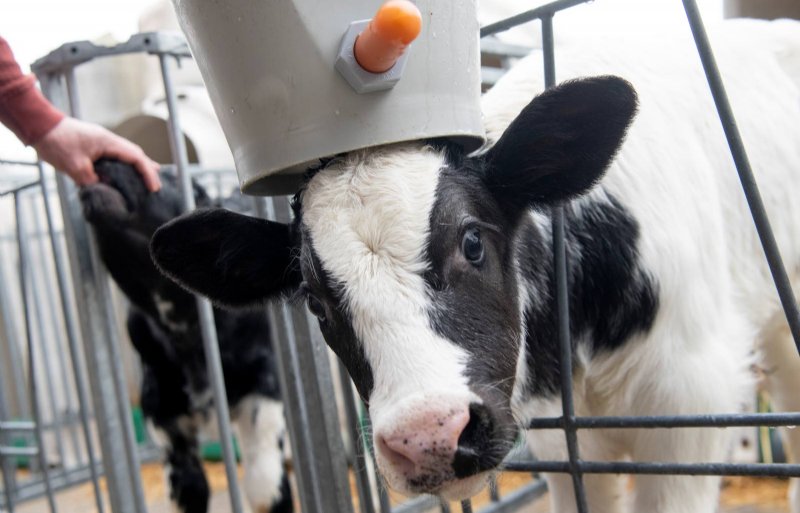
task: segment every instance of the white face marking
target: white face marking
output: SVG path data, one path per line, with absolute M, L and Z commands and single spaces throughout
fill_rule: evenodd
M 334 280 L 343 286 L 345 307 L 373 373 L 374 385 L 370 398 L 370 410 L 376 431 L 384 420 L 394 416 L 392 406 L 405 399 L 443 394 L 460 396 L 469 401 L 479 401 L 468 389 L 465 372 L 468 354 L 463 349 L 440 336 L 431 329 L 428 315 L 431 305 L 426 283 L 421 274 L 428 268 L 424 252 L 429 239 L 431 211 L 434 205 L 440 171 L 445 164 L 444 157 L 435 150 L 417 143 L 390 147 L 350 155 L 342 162 L 333 164 L 318 173 L 310 182 L 303 198 L 303 220 L 310 233 L 314 249 L 324 268 Z
M 174 322 L 171 318 L 174 312 L 175 306 L 173 302 L 163 299 L 156 291 L 153 295 L 153 300 L 159 314 L 159 317 L 163 324 L 167 326 L 171 330 L 175 332 L 185 332 L 188 330 L 188 326 L 187 322 Z

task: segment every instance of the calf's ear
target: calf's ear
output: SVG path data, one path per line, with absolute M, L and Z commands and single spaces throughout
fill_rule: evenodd
M 587 192 L 604 174 L 620 146 L 637 109 L 637 96 L 632 86 L 626 80 L 612 76 L 602 76 L 566 82 L 550 89 L 533 99 L 510 125 L 494 146 L 485 155 L 485 182 L 503 209 L 513 216 L 524 209 L 554 205 Z
M 151 238 L 150 251 L 154 263 L 164 274 L 183 287 L 207 297 L 216 303 L 235 307 L 259 303 L 291 293 L 301 282 L 300 270 L 294 263 L 294 249 L 288 225 L 234 213 L 223 209 L 196 210 L 172 220 L 158 229 Z

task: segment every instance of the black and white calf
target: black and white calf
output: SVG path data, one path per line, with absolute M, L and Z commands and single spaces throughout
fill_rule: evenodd
M 198 434 L 213 413 L 212 399 L 194 297 L 157 272 L 150 258 L 148 247 L 151 236 L 159 226 L 180 214 L 180 201 L 174 175 L 162 173 L 163 188 L 157 193 L 148 193 L 136 172 L 129 165 L 103 160 L 95 164 L 100 181 L 81 190 L 84 215 L 93 227 L 103 260 L 113 278 L 131 302 L 127 323 L 130 338 L 141 359 L 143 374 L 141 402 L 144 414 L 153 424 L 166 449 L 166 462 L 172 500 L 181 512 L 204 513 L 208 508 L 209 489 L 199 457 Z M 215 308 L 214 312 L 228 400 L 237 426 L 244 469 L 244 488 L 254 513 L 287 512 L 292 510 L 291 494 L 283 463 L 284 418 L 268 324 L 264 313 L 253 311 L 226 311 Z M 197 205 L 211 206 L 211 202 L 203 189 L 195 185 Z
M 247 304 L 298 291 L 304 295 L 327 341 L 345 363 L 371 413 L 378 466 L 391 487 L 406 493 L 435 493 L 452 499 L 472 496 L 511 448 L 519 427 L 532 417 L 561 415 L 553 274 L 550 205 L 565 204 L 576 410 L 579 415 L 632 415 L 736 412 L 752 393 L 754 362 L 767 369 L 767 384 L 777 409 L 800 410 L 800 367 L 694 48 L 687 43 L 647 41 L 579 45 L 557 49 L 557 70 L 562 79 L 591 75 L 604 76 L 569 81 L 530 100 L 541 88 L 541 54 L 525 59 L 486 95 L 483 105 L 491 148 L 470 156 L 444 144 L 421 141 L 351 153 L 330 160 L 312 172 L 296 200 L 296 220 L 289 226 L 212 210 L 176 219 L 156 232 L 150 248 L 159 267 L 187 287 L 226 304 Z M 792 281 L 800 286 L 800 66 L 800 25 L 787 23 L 733 24 L 716 36 L 718 56 Z M 724 460 L 727 433 L 709 429 L 580 431 L 579 446 L 584 459 L 695 462 Z M 715 512 L 719 480 L 714 477 L 638 476 L 632 504 L 635 512 L 708 513 Z M 615 475 L 585 475 L 591 512 L 621 512 L 626 505 L 624 480 Z M 539 458 L 566 458 L 563 432 L 531 431 L 528 438 Z M 571 481 L 567 475 L 549 475 L 554 512 L 576 511 Z M 793 458 L 800 456 L 800 429 L 788 435 Z M 800 512 L 795 483 L 792 511 Z

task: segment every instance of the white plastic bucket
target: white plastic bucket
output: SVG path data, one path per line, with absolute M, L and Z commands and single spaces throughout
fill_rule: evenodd
M 243 192 L 267 196 L 294 192 L 304 170 L 321 158 L 366 147 L 410 140 L 449 137 L 464 145 L 467 150 L 478 148 L 484 136 L 480 110 L 480 77 L 478 28 L 475 0 L 420 0 L 416 2 L 423 16 L 422 34 L 412 44 L 402 78 L 393 89 L 358 95 L 334 68 L 341 40 L 351 22 L 371 18 L 383 2 L 378 0 L 173 0 L 176 12 L 207 87 L 235 161 Z

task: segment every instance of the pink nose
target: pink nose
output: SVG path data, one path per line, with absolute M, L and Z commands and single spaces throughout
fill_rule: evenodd
M 458 446 L 458 440 L 470 420 L 470 414 L 467 405 L 462 409 L 452 409 L 446 413 L 431 411 L 418 411 L 406 417 L 399 423 L 376 434 L 378 450 L 389 465 L 407 479 L 413 479 L 427 473 L 445 470 L 451 466 Z

